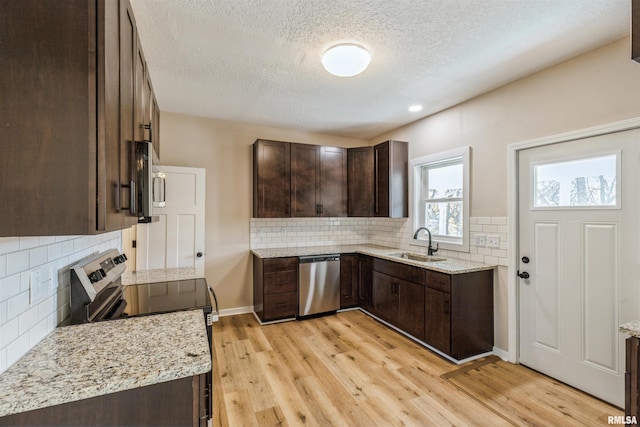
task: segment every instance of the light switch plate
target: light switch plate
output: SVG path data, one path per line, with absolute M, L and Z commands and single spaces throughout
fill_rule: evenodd
M 499 248 L 500 246 L 500 237 L 497 235 L 487 235 L 486 238 L 487 247 L 490 248 Z
M 486 238 L 485 234 L 475 234 L 475 242 L 476 246 L 483 247 L 486 245 Z
M 42 277 L 41 270 L 39 269 L 30 272 L 30 303 L 31 305 L 45 298 L 47 294 L 48 290 L 48 281 L 42 281 Z

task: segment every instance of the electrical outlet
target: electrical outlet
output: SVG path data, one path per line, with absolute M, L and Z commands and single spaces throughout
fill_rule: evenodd
M 487 235 L 486 237 L 487 247 L 490 248 L 499 248 L 500 246 L 500 239 L 499 235 Z
M 485 234 L 475 234 L 475 245 L 480 247 L 484 247 L 486 244 Z
M 42 281 L 41 269 L 31 271 L 30 276 L 30 303 L 31 305 L 45 298 L 48 292 L 48 285 L 49 281 Z

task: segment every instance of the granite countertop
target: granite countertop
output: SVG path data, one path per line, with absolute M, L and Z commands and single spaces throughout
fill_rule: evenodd
M 372 256 L 379 258 L 432 270 L 448 274 L 459 274 L 493 269 L 498 266 L 494 265 L 468 261 L 442 256 L 446 260 L 434 262 L 427 262 L 417 261 L 398 257 L 391 255 L 403 252 L 411 252 L 420 253 L 417 251 L 411 251 L 375 245 L 341 245 L 339 246 L 324 246 L 292 248 L 256 249 L 252 250 L 253 254 L 261 258 L 269 258 L 288 257 L 342 253 L 359 253 Z M 437 253 L 435 256 L 440 257 Z
M 619 330 L 620 332 L 627 333 L 631 336 L 640 338 L 640 323 L 639 319 L 634 321 L 630 322 L 620 325 Z
M 56 328 L 54 331 L 5 372 L 0 375 L 0 416 L 4 416 L 173 380 L 210 372 L 212 362 L 203 314 L 200 310 L 186 311 Z
M 123 274 L 121 279 L 123 285 L 143 284 L 160 282 L 193 279 L 199 278 L 194 267 L 183 267 L 181 268 L 158 269 L 134 271 L 133 272 L 127 271 Z

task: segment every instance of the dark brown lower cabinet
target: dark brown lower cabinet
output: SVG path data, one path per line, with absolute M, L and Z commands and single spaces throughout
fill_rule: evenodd
M 640 339 L 637 337 L 630 337 L 626 339 L 626 352 L 625 393 L 625 415 L 628 417 L 640 417 Z
M 358 254 L 342 254 L 340 258 L 340 306 L 342 309 L 356 307 L 358 304 Z
M 261 321 L 269 321 L 295 317 L 298 309 L 298 258 L 294 257 L 262 259 L 254 255 L 254 311 Z
M 0 426 L 114 426 L 118 425 L 137 426 L 167 426 L 202 427 L 207 426 L 205 395 L 206 374 L 194 376 L 81 400 L 12 415 L 0 418 Z
M 425 342 L 448 355 L 451 351 L 451 330 L 450 307 L 450 294 L 429 288 L 425 288 Z
M 368 311 L 373 311 L 372 301 L 373 267 L 373 258 L 366 255 L 358 255 L 358 287 L 357 302 L 358 306 Z
M 493 319 L 493 270 L 451 275 L 429 270 L 426 272 L 425 325 L 425 342 L 458 360 L 491 351 L 493 347 L 494 338 Z
M 418 339 L 424 340 L 424 317 L 425 313 L 424 308 L 424 285 L 411 282 L 376 271 L 373 271 L 373 311 L 375 315 L 388 322 Z

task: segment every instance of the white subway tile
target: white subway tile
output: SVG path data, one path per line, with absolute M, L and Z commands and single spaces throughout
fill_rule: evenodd
M 20 237 L 20 248 L 21 250 L 30 249 L 36 247 L 40 245 L 40 237 Z
M 19 272 L 26 271 L 29 267 L 29 253 L 28 249 L 23 251 L 15 252 L 7 254 L 7 260 L 6 275 L 12 275 Z
M 34 307 L 22 313 L 19 317 L 19 334 L 22 335 L 26 333 L 37 323 L 39 319 L 38 314 L 38 307 Z
M 488 248 L 482 247 L 478 247 L 478 254 L 481 255 L 490 256 L 492 252 L 492 250 Z
M 7 322 L 4 326 L 0 327 L 0 348 L 5 347 L 12 341 L 18 337 L 18 319 L 16 318 Z
M 499 264 L 499 258 L 491 256 L 485 256 L 485 263 L 490 264 Z
M 0 374 L 7 370 L 7 363 L 6 350 L 5 348 L 1 348 L 0 351 Z
M 63 257 L 63 244 L 61 243 L 57 243 L 47 246 L 47 253 L 48 261 L 51 262 Z
M 35 248 L 29 250 L 29 264 L 30 268 L 36 267 L 46 263 L 48 260 L 48 251 L 47 246 L 43 246 Z
M 50 328 L 50 317 L 48 316 L 43 320 L 34 325 L 34 327 L 29 330 L 29 336 L 30 346 L 33 347 L 51 332 L 53 329 Z
M 25 354 L 27 353 L 30 348 L 29 334 L 26 334 L 19 337 L 8 345 L 6 350 L 7 352 L 7 365 L 10 366 L 14 363 Z
M 496 225 L 506 225 L 507 223 L 507 218 L 505 217 L 492 217 L 491 220 L 491 224 Z
M 4 301 L 19 294 L 21 289 L 21 285 L 20 274 L 15 274 L 17 275 L 8 276 L 0 280 L 0 301 Z
M 20 242 L 19 237 L 0 237 L 0 254 L 6 254 L 12 252 L 18 251 L 20 248 Z
M 7 272 L 6 266 L 7 267 L 6 255 L 0 255 L 0 279 L 6 276 Z
M 474 233 L 475 232 L 482 232 L 483 230 L 483 226 L 478 224 L 471 224 L 469 227 L 470 232 Z
M 7 321 L 7 303 L 6 301 L 2 301 L 1 303 L 0 301 L 0 326 L 6 323 Z
M 487 224 L 491 224 L 491 217 L 477 217 L 477 223 L 482 225 Z
M 56 239 L 55 240 L 55 236 L 41 236 L 39 239 L 39 246 L 43 246 L 55 243 Z
M 493 225 L 483 225 L 482 227 L 482 231 L 486 233 L 497 233 L 497 226 Z
M 19 316 L 26 311 L 29 307 L 29 292 L 23 292 L 7 300 L 7 318 L 10 320 L 15 318 Z M 37 311 L 36 316 L 37 318 Z
M 491 254 L 492 256 L 502 258 L 506 258 L 507 256 L 507 252 L 506 250 L 496 249 L 492 249 Z
M 25 271 L 21 273 L 20 274 L 20 292 L 24 292 L 29 290 L 30 288 L 30 277 L 31 275 L 30 271 Z

